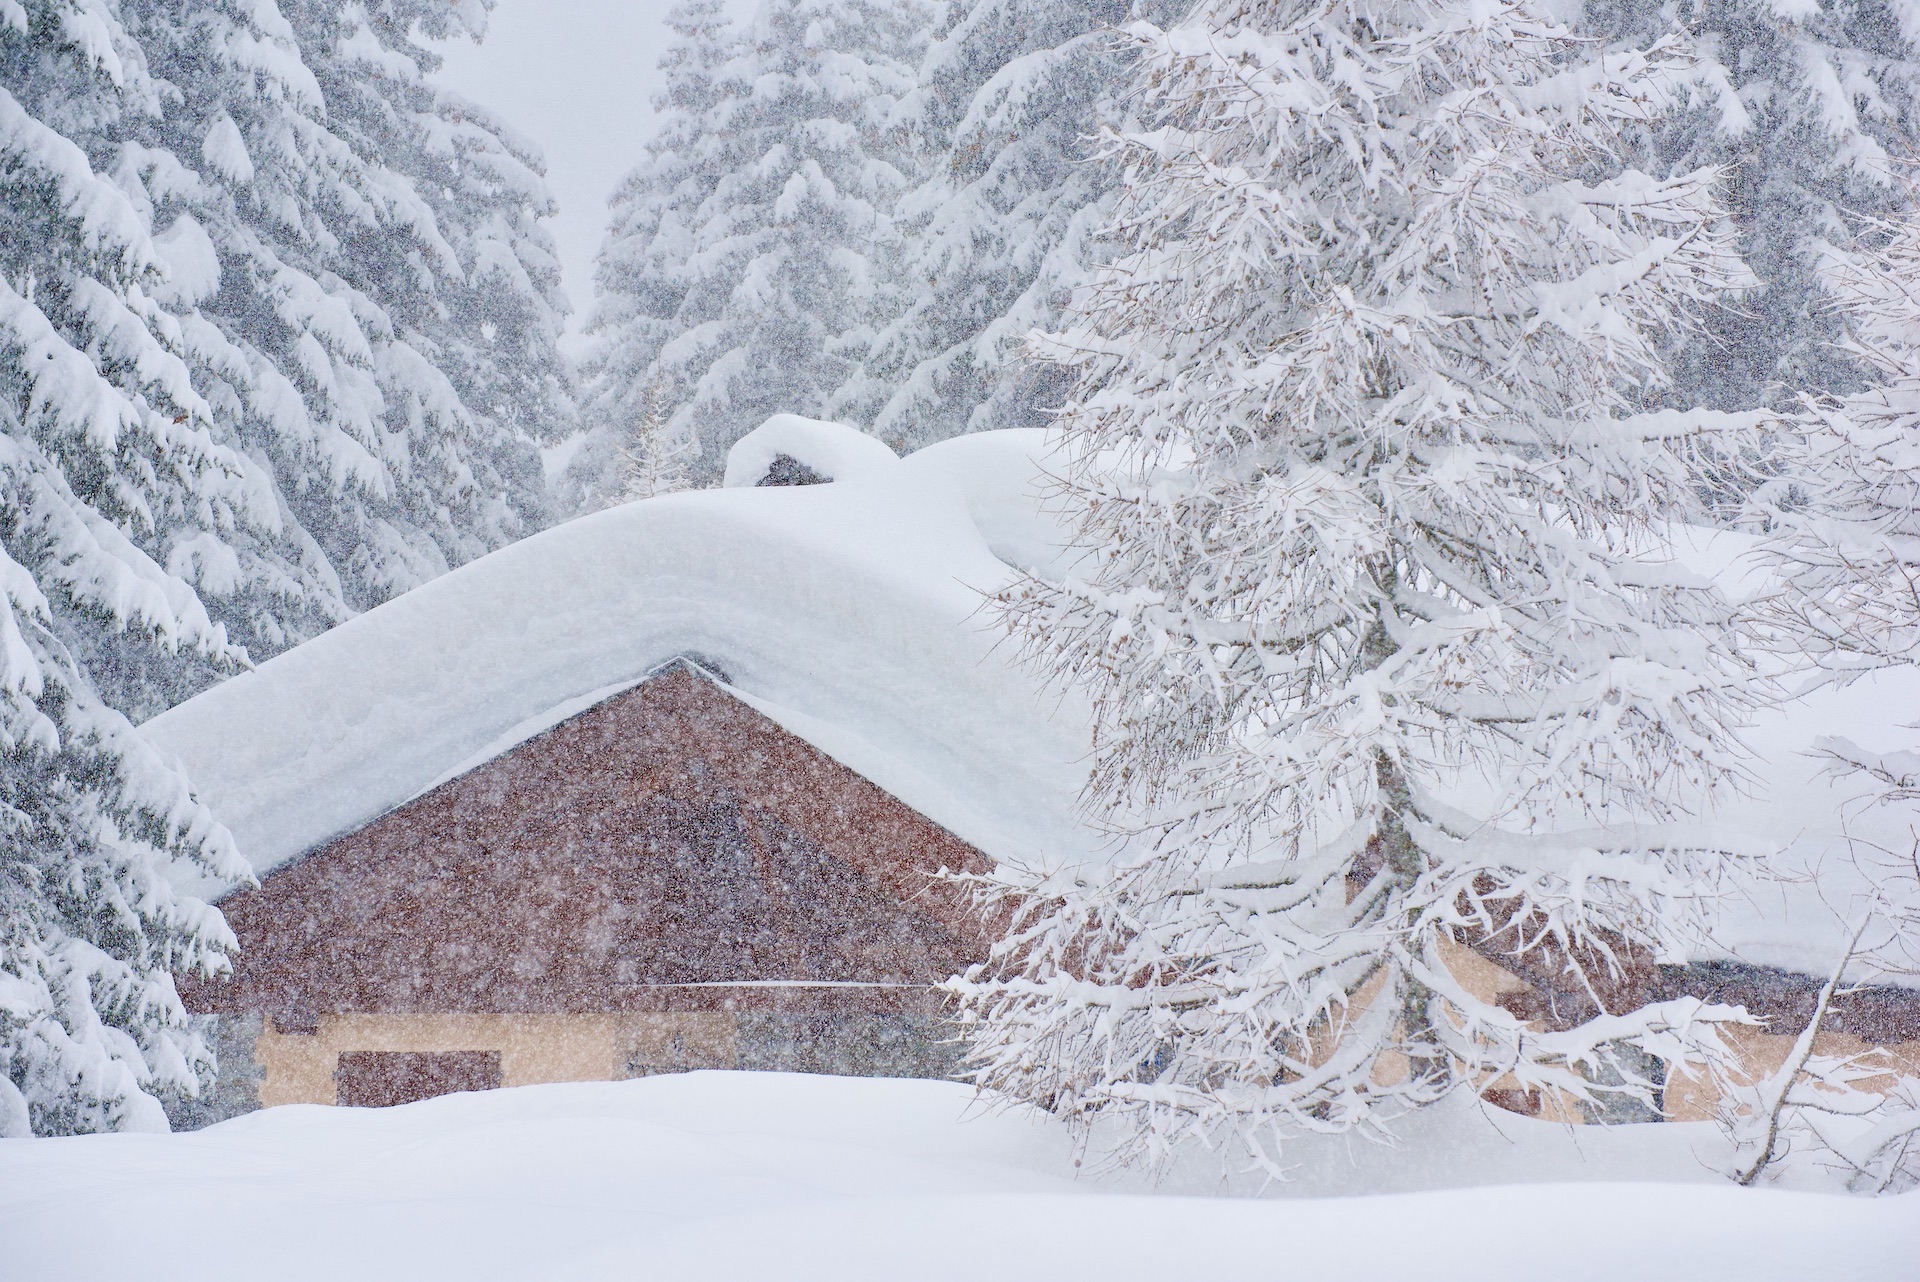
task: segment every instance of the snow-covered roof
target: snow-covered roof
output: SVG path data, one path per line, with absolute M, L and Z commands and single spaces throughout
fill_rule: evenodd
M 1084 772 L 1085 720 L 1015 667 L 981 612 L 982 593 L 1006 580 L 1009 562 L 1040 565 L 1056 555 L 1058 538 L 1037 507 L 1039 431 L 971 435 L 896 460 L 882 443 L 841 426 L 781 416 L 735 446 L 735 459 L 762 457 L 759 473 L 741 463 L 727 488 L 671 494 L 614 508 L 551 529 L 445 575 L 150 720 L 143 728 L 161 749 L 179 755 L 197 789 L 260 873 L 369 820 L 686 655 L 697 656 L 745 702 L 996 858 L 1085 845 L 1071 817 L 1073 795 Z M 775 455 L 793 455 L 834 483 L 801 487 L 753 487 Z
M 154 743 L 180 757 L 196 787 L 261 874 L 487 760 L 685 655 L 722 674 L 736 696 L 997 859 L 1089 852 L 1097 842 L 1073 818 L 1088 740 L 1085 705 L 1041 688 L 997 641 L 981 602 L 1017 566 L 1057 572 L 1063 535 L 1040 507 L 1042 432 L 1006 431 L 961 437 L 897 460 L 877 440 L 836 425 L 780 415 L 734 447 L 727 487 L 634 502 L 553 528 L 424 585 L 146 723 Z M 1842 735 L 1882 752 L 1907 745 L 1920 704 L 1920 673 L 1883 674 L 1768 715 L 1750 736 L 1760 754 L 1753 794 L 1716 818 L 1753 839 L 1784 845 L 1801 877 L 1729 908 L 1722 939 L 1741 959 L 1817 974 L 1831 968 L 1858 880 L 1844 858 L 1850 840 L 1905 853 L 1915 842 L 1902 813 L 1859 805 L 1860 783 L 1832 778 L 1808 751 L 1822 736 Z M 833 483 L 801 487 L 754 487 L 776 457 L 790 455 Z

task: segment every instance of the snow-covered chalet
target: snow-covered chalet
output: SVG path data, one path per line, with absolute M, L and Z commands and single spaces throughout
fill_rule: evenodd
M 1073 806 L 1087 760 L 1087 709 L 1015 667 L 980 612 L 981 597 L 1017 568 L 1059 572 L 1064 539 L 1039 505 L 1042 434 L 1016 431 L 965 436 L 898 459 L 884 444 L 844 427 L 780 415 L 734 447 L 722 489 L 666 495 L 581 518 L 490 555 L 347 623 L 146 723 L 250 858 L 260 882 L 220 900 L 240 942 L 231 978 L 180 981 L 189 1008 L 214 1015 L 222 1082 L 188 1123 L 279 1103 L 389 1104 L 455 1090 L 724 1066 L 940 1076 L 957 1062 L 934 985 L 985 951 L 967 908 L 931 874 L 1000 859 L 1097 853 Z M 1746 1004 L 1775 1023 L 1751 1039 L 1758 1063 L 1784 1059 L 1841 931 L 1811 879 L 1726 924 L 1731 954 L 1645 977 L 1648 999 L 1678 987 Z M 1773 831 L 1840 808 L 1799 751 L 1816 736 L 1899 711 L 1883 692 L 1859 691 L 1767 730 L 1780 773 L 1746 821 Z M 1910 994 L 1874 989 L 1836 1007 L 1829 1036 L 1846 1045 L 1920 1043 L 1920 1006 Z M 1552 977 L 1518 974 L 1473 957 L 1463 976 L 1539 1016 L 1553 1006 Z M 1668 1094 L 1669 1115 L 1699 1116 L 1714 1105 L 1696 1086 Z M 1835 834 L 1803 830 L 1798 842 L 1815 863 Z
M 723 1066 L 942 1075 L 955 1061 L 932 986 L 985 948 L 970 914 L 930 874 L 1074 840 L 1069 807 L 1081 748 L 1064 720 L 1035 715 L 1041 694 L 1000 659 L 978 621 L 979 589 L 1057 553 L 1030 497 L 1037 433 L 965 439 L 903 459 L 853 430 L 783 416 L 734 449 L 726 487 L 638 502 L 575 521 L 484 558 L 237 677 L 147 723 L 152 740 L 178 757 L 253 864 L 261 883 L 220 900 L 240 942 L 231 978 L 180 981 L 189 1009 L 217 1014 L 223 1081 L 201 1118 L 262 1103 L 393 1103 L 450 1090 Z

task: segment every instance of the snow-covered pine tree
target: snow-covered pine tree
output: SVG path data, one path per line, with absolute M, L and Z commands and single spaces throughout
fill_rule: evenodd
M 187 585 L 157 559 L 233 525 L 261 521 L 262 492 L 245 460 L 216 441 L 214 409 L 191 381 L 179 321 L 159 301 L 187 287 L 177 245 L 157 243 L 140 211 L 100 168 L 113 155 L 104 140 L 164 111 L 168 95 L 113 8 L 84 0 L 0 4 L 0 1096 L 0 1135 L 166 1126 L 155 1092 L 194 1091 L 208 1054 L 177 1000 L 172 971 L 220 967 L 231 939 L 217 911 L 174 890 L 162 871 L 171 863 L 228 883 L 248 875 L 226 834 L 191 797 L 185 780 L 95 695 L 68 639 L 162 665 L 183 653 L 228 666 L 243 658 Z
M 677 319 L 692 284 L 692 238 L 702 207 L 730 165 L 744 164 L 745 154 L 731 149 L 736 137 L 723 121 L 722 71 L 739 51 L 740 35 L 721 0 L 679 0 L 665 20 L 675 35 L 660 59 L 665 85 L 654 101 L 657 123 L 645 157 L 610 198 L 611 222 L 596 263 L 597 301 L 588 326 L 597 343 L 583 366 L 582 426 L 586 434 L 562 478 L 558 501 L 565 511 L 592 510 L 625 494 L 626 456 L 636 425 L 672 395 L 660 372 L 658 356 L 679 332 Z
M 1894 169 L 1920 149 L 1920 24 L 1897 0 L 1833 0 L 1829 3 L 1773 4 L 1742 0 L 1598 0 L 1587 6 L 1584 26 L 1602 38 L 1638 48 L 1680 26 L 1694 34 L 1699 55 L 1692 109 L 1672 114 L 1654 131 L 1652 152 L 1678 170 L 1718 164 L 1728 169 L 1727 200 L 1742 231 L 1741 252 L 1765 287 L 1737 307 L 1709 314 L 1702 334 L 1676 355 L 1670 403 L 1740 410 L 1774 400 L 1789 402 L 1804 388 L 1840 393 L 1858 385 L 1860 370 L 1839 346 L 1836 316 L 1818 283 L 1819 244 L 1842 236 L 1849 215 L 1887 216 L 1900 208 L 1905 198 Z
M 0 1132 L 161 1124 L 153 1094 L 192 1090 L 209 1057 L 175 999 L 170 970 L 218 966 L 229 938 L 217 912 L 170 889 L 168 864 L 229 882 L 247 876 L 227 837 L 121 714 L 146 715 L 254 656 L 260 658 L 516 534 L 541 512 L 531 437 L 565 402 L 550 344 L 557 293 L 537 217 L 548 207 L 528 157 L 493 123 L 419 79 L 430 60 L 411 40 L 479 23 L 485 5 L 314 3 L 282 10 L 268 0 L 0 0 L 0 590 L 0 1026 Z
M 1342 0 L 1207 0 L 1173 29 L 1134 25 L 1143 127 L 1116 141 L 1128 170 L 1117 226 L 1128 248 L 1042 353 L 1080 378 L 1061 419 L 1061 502 L 1098 567 L 1083 581 L 1024 580 L 997 601 L 1013 634 L 1042 671 L 1088 688 L 1097 714 L 1090 808 L 1127 838 L 1111 861 L 1001 871 L 977 886 L 994 920 L 1012 923 L 995 963 L 956 980 L 980 1082 L 1081 1121 L 1112 1117 L 1136 1154 L 1184 1137 L 1236 1130 L 1265 1158 L 1289 1130 L 1376 1129 L 1456 1088 L 1528 1092 L 1601 1113 L 1656 1091 L 1657 1065 L 1713 1052 L 1717 1012 L 1688 1001 L 1627 1010 L 1625 979 L 1701 941 L 1716 893 L 1748 863 L 1695 819 L 1737 764 L 1737 728 L 1756 688 L 1721 594 L 1660 554 L 1662 525 L 1696 509 L 1704 459 L 1740 446 L 1750 420 L 1675 413 L 1625 416 L 1629 393 L 1663 380 L 1662 344 L 1708 305 L 1749 283 L 1708 171 L 1654 178 L 1617 162 L 1616 137 L 1664 109 L 1689 60 L 1678 41 L 1599 56 L 1527 0 L 1370 6 Z M 1500 1006 L 1486 957 L 1534 981 L 1539 1008 Z
M 351 3 L 177 5 L 144 0 L 122 6 L 128 31 L 155 79 L 164 107 L 98 131 L 87 143 L 151 227 L 172 274 L 156 298 L 179 317 L 179 346 L 211 409 L 217 439 L 234 447 L 263 520 L 226 521 L 167 550 L 167 567 L 195 588 L 256 658 L 267 656 L 538 525 L 546 516 L 533 442 L 569 414 L 562 363 L 553 342 L 560 300 L 550 247 L 536 220 L 550 208 L 529 154 L 483 113 L 422 79 L 434 59 L 403 32 L 445 36 L 483 16 L 479 7 L 428 6 L 421 14 Z M 72 638 L 116 706 L 147 713 L 211 679 L 205 670 L 121 669 L 114 650 Z
M 668 86 L 660 101 L 663 122 L 645 160 L 614 195 L 612 226 L 597 269 L 601 298 L 591 327 L 600 347 L 588 366 L 587 417 L 593 435 L 574 458 L 571 501 L 588 507 L 620 493 L 621 445 L 640 409 L 635 400 L 661 378 L 673 390 L 675 433 L 699 443 L 692 473 L 701 483 L 718 477 L 731 444 L 776 411 L 870 422 L 882 393 L 861 368 L 877 319 L 898 310 L 888 296 L 899 288 L 891 206 L 910 180 L 892 110 L 912 85 L 912 68 L 932 17 L 925 0 L 764 0 L 755 17 L 736 32 L 705 2 L 683 5 L 674 14 L 679 40 L 667 56 Z
M 169 871 L 189 870 L 217 883 L 234 884 L 250 877 L 228 834 L 192 796 L 184 777 L 147 744 L 125 718 L 99 702 L 50 627 L 53 612 L 20 562 L 0 555 L 8 608 L 0 618 L 0 801 L 5 829 L 0 845 L 0 1137 L 168 1128 L 160 1097 L 198 1095 L 213 1067 L 206 1043 L 178 1000 L 175 974 L 223 970 L 233 938 L 217 909 L 176 889 Z M 119 565 L 109 555 L 90 558 L 125 582 L 150 569 L 122 551 Z M 108 612 L 116 606 L 102 584 L 77 602 Z M 47 494 L 45 508 L 65 502 L 73 519 L 89 515 L 72 495 Z
M 154 234 L 165 275 L 148 293 L 173 318 L 169 327 L 195 387 L 204 394 L 213 436 L 228 448 L 253 500 L 250 513 L 211 512 L 207 529 L 186 533 L 155 550 L 171 572 L 203 598 L 239 645 L 262 658 L 350 615 L 335 567 L 287 507 L 289 497 L 336 476 L 344 458 L 367 453 L 326 416 L 310 414 L 300 388 L 312 361 L 250 343 L 237 326 L 221 324 L 220 313 L 240 308 L 258 330 L 275 309 L 256 293 L 300 294 L 309 314 L 325 291 L 316 283 L 297 280 L 273 257 L 257 226 L 285 216 L 291 201 L 263 202 L 275 212 L 261 219 L 256 197 L 274 183 L 274 154 L 263 151 L 258 172 L 237 123 L 269 118 L 272 133 L 291 138 L 287 117 L 324 111 L 310 72 L 274 6 L 180 6 L 127 3 L 120 15 L 156 85 L 153 110 L 122 115 L 77 136 Z M 137 718 L 158 711 L 220 675 L 203 663 L 155 664 L 110 634 L 82 628 L 67 636 L 81 666 L 113 705 Z
M 547 517 L 538 446 L 571 430 L 574 410 L 557 344 L 566 307 L 551 235 L 539 220 L 553 212 L 536 149 L 488 113 L 428 79 L 441 61 L 424 41 L 484 36 L 486 8 L 479 0 L 281 0 L 326 101 L 329 125 L 366 170 L 372 216 L 348 206 L 328 211 L 330 228 L 340 242 L 329 268 L 386 314 L 369 326 L 379 389 L 386 402 L 383 426 L 393 493 L 388 507 L 368 512 L 344 556 L 363 604 L 373 604 L 536 529 Z
M 904 310 L 885 325 L 868 360 L 868 370 L 889 392 L 870 429 L 902 452 L 971 430 L 1038 425 L 1044 411 L 1063 400 L 1068 385 L 1051 368 L 1021 359 L 1028 333 L 1058 327 L 1074 290 L 1088 282 L 1106 247 L 1096 234 L 1110 216 L 1118 168 L 1095 157 L 1093 141 L 1103 127 L 1120 124 L 1123 104 L 1116 93 L 1131 49 L 1115 32 L 1132 17 L 1166 20 L 1182 6 L 1160 0 L 976 0 L 955 7 L 921 63 L 918 86 L 901 113 L 925 174 L 898 207 L 908 281 Z
M 193 144 L 212 192 L 206 225 L 222 265 L 221 292 L 204 303 L 210 364 L 229 379 L 237 439 L 272 460 L 286 511 L 349 610 L 367 608 L 535 528 L 546 519 L 536 448 L 570 413 L 556 343 L 562 300 L 550 240 L 536 220 L 551 210 L 532 155 L 484 112 L 427 81 L 438 60 L 418 39 L 482 31 L 484 6 L 401 1 L 289 0 L 280 6 L 157 6 L 172 27 L 168 72 L 186 96 L 167 142 L 176 153 Z M 272 620 L 262 636 L 272 650 L 310 634 L 323 619 Z

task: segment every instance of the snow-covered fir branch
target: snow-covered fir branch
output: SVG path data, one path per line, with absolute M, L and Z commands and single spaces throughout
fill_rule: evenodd
M 182 5 L 154 0 L 8 0 L 0 9 L 0 624 L 0 1134 L 164 1126 L 158 1097 L 195 1092 L 210 1059 L 175 995 L 172 973 L 221 968 L 231 939 L 217 910 L 171 889 L 169 864 L 218 885 L 250 876 L 227 834 L 129 723 L 545 522 L 536 441 L 563 431 L 570 404 L 554 345 L 564 304 L 542 216 L 551 211 L 533 152 L 483 112 L 432 85 L 430 40 L 483 29 L 486 5 L 416 0 L 253 0 Z
M 1764 287 L 1735 305 L 1708 313 L 1702 332 L 1685 341 L 1673 360 L 1675 383 L 1669 403 L 1738 410 L 1773 402 L 1789 404 L 1803 391 L 1842 392 L 1857 384 L 1861 368 L 1835 341 L 1840 332 L 1821 279 L 1821 246 L 1860 213 L 1892 217 L 1908 203 L 1898 169 L 1913 158 L 1920 103 L 1919 29 L 1901 5 L 1884 0 L 1842 0 L 1816 5 L 1756 5 L 1743 0 L 1602 0 L 1585 8 L 1580 24 L 1583 35 L 1638 48 L 1678 29 L 1690 33 L 1697 58 L 1681 107 L 1641 135 L 1648 166 L 1724 166 L 1726 199 L 1741 231 L 1741 251 Z

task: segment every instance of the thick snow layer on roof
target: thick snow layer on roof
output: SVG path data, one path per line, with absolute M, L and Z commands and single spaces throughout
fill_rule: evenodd
M 1141 1180 L 1081 1176 L 1072 1138 L 1059 1122 L 1027 1110 L 988 1112 L 954 1083 L 697 1072 L 617 1083 L 533 1087 L 451 1096 L 388 1110 L 278 1107 L 195 1133 L 14 1140 L 0 1146 L 0 1235 L 11 1276 L 69 1282 L 398 1279 L 408 1282 L 793 1279 L 1046 1282 L 1258 1278 L 1351 1282 L 1417 1277 L 1427 1282 L 1616 1282 L 1619 1278 L 1758 1282 L 1909 1277 L 1920 1246 L 1920 1193 L 1874 1199 L 1735 1187 L 1713 1171 L 1726 1162 L 1723 1139 L 1706 1123 L 1577 1128 L 1504 1115 L 1491 1125 L 1460 1099 L 1410 1119 L 1398 1150 L 1341 1137 L 1302 1137 L 1295 1180 L 1260 1197 L 1224 1196 L 1217 1154 L 1178 1171 L 1156 1191 Z M 184 1248 L 166 1249 L 181 1225 L 203 1226 Z
M 895 460 L 881 443 L 845 428 L 780 419 L 769 426 L 774 445 L 824 474 L 848 473 L 829 485 L 689 491 L 624 505 L 554 528 L 448 574 L 145 723 L 153 742 L 181 758 L 195 786 L 261 873 L 384 812 L 683 655 L 696 655 L 753 706 L 997 858 L 1085 845 L 1072 819 L 1072 799 L 1084 770 L 1085 718 L 1066 707 L 1011 665 L 980 612 L 981 597 L 1010 573 L 991 549 L 998 540 L 1029 558 L 1049 556 L 1047 529 L 1031 498 L 1042 434 L 1030 430 L 972 436 Z M 735 448 L 749 453 L 768 444 L 754 434 Z
M 838 425 L 781 415 L 734 447 L 729 472 L 741 485 L 634 502 L 551 530 L 451 573 L 146 723 L 154 742 L 173 753 L 260 872 L 365 822 L 689 654 L 722 675 L 741 699 L 994 857 L 1043 858 L 1095 850 L 1098 840 L 1074 821 L 1074 798 L 1085 771 L 1086 709 L 1020 671 L 980 610 L 983 595 L 1018 567 L 1056 575 L 1068 566 L 1061 530 L 1043 509 L 1044 436 L 1035 430 L 968 435 L 897 460 L 879 441 Z M 1913 849 L 1910 813 L 1864 805 L 1860 781 L 1832 778 L 1810 750 L 1823 736 L 1846 736 L 1872 752 L 1910 748 L 1920 707 L 1920 673 L 1890 673 L 1809 697 L 1765 717 L 1750 736 L 1759 753 L 1751 791 L 1708 818 L 1748 844 L 1781 846 L 1796 877 L 1729 906 L 1723 944 L 1745 960 L 1817 974 L 1831 969 L 1861 885 L 1847 853 Z M 1741 580 L 1737 539 L 1680 549 L 1702 571 Z M 835 481 L 804 487 L 750 487 L 782 453 Z

